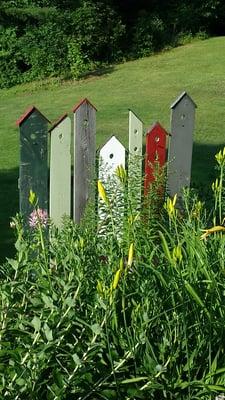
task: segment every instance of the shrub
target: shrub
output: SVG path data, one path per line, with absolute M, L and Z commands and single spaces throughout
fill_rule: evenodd
M 116 61 L 121 55 L 120 50 L 120 44 L 122 40 L 125 29 L 124 25 L 122 23 L 120 18 L 112 8 L 99 2 L 94 3 L 90 1 L 84 1 L 81 7 L 78 8 L 73 14 L 74 19 L 72 29 L 74 38 L 76 38 L 76 44 L 79 51 L 83 56 L 92 61 Z
M 162 20 L 156 15 L 152 15 L 146 12 L 142 12 L 137 19 L 133 29 L 132 36 L 132 52 L 134 57 L 142 57 L 147 56 L 151 54 L 155 51 L 163 48 L 167 42 L 166 37 L 166 31 L 165 26 Z
M 46 76 L 52 76 L 61 75 L 68 68 L 67 55 L 67 39 L 59 25 L 53 22 L 49 22 L 45 24 L 30 29 L 21 37 L 20 42 L 23 49 L 23 58 L 24 64 L 28 66 L 28 72 L 24 71 L 26 76 L 24 80 L 30 80 L 36 78 L 42 78 Z
M 81 76 L 90 71 L 94 70 L 94 65 L 88 57 L 88 56 L 84 54 L 81 52 L 79 44 L 77 42 L 76 38 L 71 38 L 69 42 L 68 43 L 68 60 L 70 68 L 71 76 L 76 79 L 80 78 Z
M 15 29 L 9 28 L 2 28 L 0 31 L 0 58 L 1 56 L 0 71 L 1 75 L 0 80 L 0 87 L 9 87 L 15 84 L 30 81 L 34 79 L 38 79 L 49 76 L 54 76 L 63 75 L 69 69 L 67 55 L 68 51 L 67 46 L 67 39 L 58 23 L 50 22 L 29 29 L 20 37 Z
M 16 28 L 0 28 L 0 88 L 9 87 L 17 83 L 22 82 L 22 77 L 19 69 L 18 64 L 21 59 L 21 55 L 17 40 Z

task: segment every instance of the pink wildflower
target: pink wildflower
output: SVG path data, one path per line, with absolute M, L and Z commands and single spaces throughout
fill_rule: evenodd
M 29 219 L 29 223 L 30 227 L 35 228 L 40 224 L 42 227 L 46 227 L 48 223 L 48 216 L 47 211 L 39 208 L 37 208 L 31 213 Z

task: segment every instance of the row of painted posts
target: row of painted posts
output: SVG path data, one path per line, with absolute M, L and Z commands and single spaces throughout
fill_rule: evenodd
M 74 221 L 79 223 L 83 215 L 87 202 L 94 192 L 92 186 L 95 173 L 96 147 L 96 108 L 85 98 L 73 108 L 73 141 L 72 137 L 72 125 L 70 117 L 65 114 L 49 128 L 50 121 L 34 106 L 28 109 L 17 121 L 20 132 L 20 158 L 19 181 L 20 210 L 26 221 L 33 209 L 28 199 L 30 190 L 36 193 L 40 208 L 48 210 L 52 221 L 59 227 L 64 215 L 73 216 Z M 163 166 L 167 160 L 167 191 L 170 196 L 181 195 L 182 189 L 190 185 L 193 138 L 196 105 L 188 94 L 184 91 L 171 106 L 171 131 L 169 135 L 158 122 L 146 132 L 145 170 L 143 175 L 142 168 L 143 146 L 143 124 L 133 111 L 129 111 L 129 137 L 128 160 L 126 160 L 127 151 L 114 135 L 101 148 L 99 154 L 99 162 L 98 179 L 104 182 L 114 175 L 117 167 L 121 165 L 125 168 L 128 163 L 129 185 L 128 190 L 135 190 L 136 206 L 140 205 L 142 193 L 142 182 L 144 174 L 144 193 L 146 194 L 155 178 L 154 169 L 156 165 Z M 73 142 L 73 173 L 71 166 L 71 142 Z M 166 161 L 166 142 L 169 142 L 168 156 Z M 50 149 L 50 157 L 47 150 Z

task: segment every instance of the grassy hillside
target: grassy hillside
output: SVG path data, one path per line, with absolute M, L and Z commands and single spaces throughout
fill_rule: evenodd
M 87 97 L 98 108 L 97 121 L 97 144 L 99 145 L 112 133 L 116 134 L 126 146 L 128 135 L 128 109 L 132 109 L 144 121 L 145 129 L 158 119 L 168 131 L 170 127 L 170 106 L 180 93 L 185 90 L 189 93 L 198 106 L 196 121 L 195 142 L 193 160 L 193 184 L 205 187 L 213 177 L 214 155 L 215 151 L 225 143 L 225 76 L 224 72 L 225 58 L 225 38 L 221 37 L 192 43 L 155 56 L 114 66 L 106 71 L 79 82 L 68 82 L 62 83 L 55 81 L 38 82 L 0 91 L 1 98 L 0 109 L 1 122 L 0 127 L 0 232 L 0 256 L 7 255 L 12 241 L 11 233 L 8 227 L 10 218 L 18 209 L 18 194 L 17 185 L 19 156 L 18 133 L 15 122 L 28 106 L 35 105 L 52 121 L 65 112 L 71 110 L 72 106 L 82 98 Z

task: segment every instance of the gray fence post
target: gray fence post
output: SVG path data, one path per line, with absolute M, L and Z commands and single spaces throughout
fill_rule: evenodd
M 90 103 L 88 99 L 84 99 L 77 105 L 73 108 L 74 118 L 74 213 L 73 217 L 75 222 L 79 223 L 83 215 L 87 202 L 91 195 L 91 182 L 94 178 L 95 164 L 96 142 L 96 108 Z
M 196 105 L 189 95 L 184 91 L 171 106 L 171 135 L 169 147 L 168 164 L 168 177 L 167 186 L 168 194 L 172 197 L 176 194 L 181 197 L 183 188 L 190 186 L 192 157 L 193 137 Z

